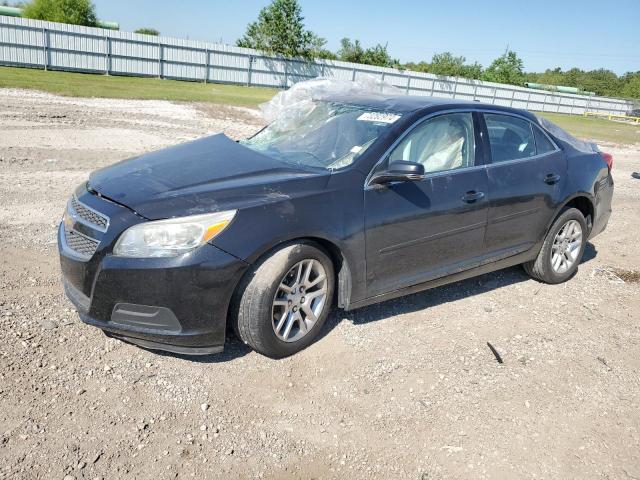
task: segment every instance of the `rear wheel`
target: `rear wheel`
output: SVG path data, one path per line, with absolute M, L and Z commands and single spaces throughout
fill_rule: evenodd
M 563 211 L 554 222 L 545 239 L 542 247 L 536 259 L 523 265 L 528 274 L 534 278 L 549 284 L 563 283 L 574 275 L 582 258 L 587 239 L 587 225 L 583 214 L 575 208 L 570 208 Z
M 313 342 L 321 330 L 331 308 L 334 289 L 334 269 L 331 259 L 320 249 L 310 243 L 298 243 L 284 247 L 257 263 L 246 276 L 235 295 L 232 321 L 235 331 L 242 341 L 258 352 L 273 358 L 285 357 L 301 350 Z

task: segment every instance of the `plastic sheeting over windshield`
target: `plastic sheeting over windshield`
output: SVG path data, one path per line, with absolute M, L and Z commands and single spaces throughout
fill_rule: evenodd
M 362 105 L 347 103 L 350 96 L 379 94 L 396 96 L 400 94 L 397 88 L 371 77 L 355 82 L 321 78 L 298 83 L 286 91 L 280 92 L 270 101 L 260 106 L 268 126 L 252 138 L 241 141 L 242 145 L 287 163 L 334 170 L 350 165 L 391 125 L 402 116 L 398 112 L 375 109 Z M 333 98 L 346 98 L 346 102 L 330 100 Z
M 312 102 L 310 110 L 301 121 L 292 123 L 287 129 L 277 129 L 281 126 L 274 122 L 253 137 L 240 142 L 244 146 L 290 164 L 335 170 L 350 165 L 392 124 L 401 116 L 391 112 L 380 112 L 368 110 L 362 106 L 318 100 Z
M 287 90 L 279 92 L 269 101 L 260 105 L 263 117 L 273 130 L 284 131 L 294 128 L 306 119 L 315 107 L 315 101 L 327 99 L 333 97 L 349 95 L 377 94 L 388 95 L 401 95 L 402 93 L 398 88 L 369 75 L 363 75 L 356 81 L 352 81 L 321 77 L 297 83 Z

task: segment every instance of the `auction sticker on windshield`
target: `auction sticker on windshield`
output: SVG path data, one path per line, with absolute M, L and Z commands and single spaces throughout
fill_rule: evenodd
M 397 114 L 388 113 L 382 112 L 365 112 L 358 117 L 357 120 L 362 121 L 376 122 L 385 123 L 391 124 L 398 120 L 401 116 Z

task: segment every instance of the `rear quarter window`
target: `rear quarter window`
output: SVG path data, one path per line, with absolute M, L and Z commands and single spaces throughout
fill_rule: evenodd
M 536 153 L 539 155 L 555 151 L 556 148 L 546 135 L 542 131 L 539 127 L 533 125 L 533 128 L 536 146 Z

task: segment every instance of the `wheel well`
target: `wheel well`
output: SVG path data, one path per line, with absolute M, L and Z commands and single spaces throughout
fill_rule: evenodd
M 567 208 L 576 208 L 582 213 L 586 220 L 589 230 L 591 229 L 594 216 L 594 208 L 591 200 L 584 196 L 580 196 L 572 199 L 564 206 L 563 210 Z
M 337 303 L 338 307 L 343 308 L 349 304 L 351 291 L 351 272 L 347 261 L 339 247 L 332 242 L 322 238 L 314 237 L 299 238 L 291 241 L 306 241 L 315 243 L 323 249 L 329 256 L 332 260 L 337 277 Z
M 256 260 L 257 261 L 261 259 L 288 244 L 302 242 L 313 243 L 325 252 L 331 258 L 337 278 L 337 303 L 338 307 L 343 308 L 349 304 L 351 292 L 351 272 L 347 261 L 339 247 L 330 241 L 322 238 L 314 237 L 300 237 L 283 242 L 262 253 Z M 238 282 L 234 289 L 232 299 L 229 303 L 227 311 L 227 321 L 230 321 L 230 314 L 234 304 L 236 294 L 239 287 L 243 281 L 244 276 Z

